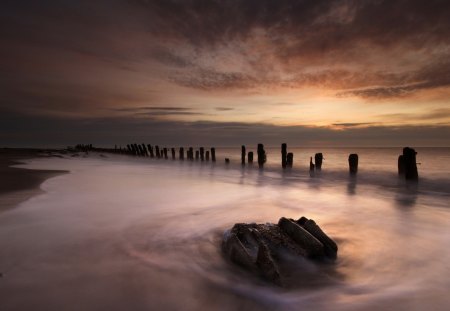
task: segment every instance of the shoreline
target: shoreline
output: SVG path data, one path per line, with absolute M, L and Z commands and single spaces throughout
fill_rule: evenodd
M 25 201 L 34 196 L 43 193 L 40 186 L 44 181 L 52 177 L 68 173 L 70 171 L 58 170 L 40 170 L 12 167 L 14 165 L 25 163 L 21 160 L 52 156 L 42 154 L 45 152 L 52 152 L 57 150 L 28 149 L 0 148 L 0 213 L 17 207 L 21 202 Z

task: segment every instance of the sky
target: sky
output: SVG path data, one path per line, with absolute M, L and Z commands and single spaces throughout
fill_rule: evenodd
M 276 145 L 285 142 L 297 146 L 450 146 L 450 1 L 428 0 L 304 1 L 274 0 L 75 0 L 5 1 L 0 2 L 0 146 L 63 146 L 89 142 L 101 146 L 139 142 L 173 145 L 205 144 L 230 146 L 261 143 Z

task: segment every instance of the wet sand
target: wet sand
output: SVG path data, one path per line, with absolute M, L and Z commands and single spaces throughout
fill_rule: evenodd
M 2 148 L 0 151 L 0 212 L 16 207 L 20 203 L 42 192 L 39 186 L 47 179 L 58 175 L 68 173 L 68 171 L 58 170 L 35 170 L 13 167 L 11 166 L 23 163 L 23 160 L 40 157 L 53 157 L 58 156 L 55 150 L 29 149 L 22 149 Z

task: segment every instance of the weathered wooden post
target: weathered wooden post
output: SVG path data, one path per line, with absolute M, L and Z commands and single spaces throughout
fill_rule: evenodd
M 404 159 L 403 155 L 399 155 L 398 160 L 398 172 L 399 176 L 404 176 L 405 174 L 405 166 Z
M 136 146 L 138 147 L 139 156 L 143 156 L 144 154 L 144 152 L 141 145 Z
M 142 155 L 147 156 L 148 156 L 148 152 L 146 147 L 144 143 L 140 144 L 142 145 L 142 147 L 144 154 Z
M 253 152 L 248 152 L 248 157 L 247 155 L 248 159 L 248 163 L 251 164 L 253 163 Z
M 263 166 L 266 161 L 266 155 L 263 144 L 258 144 L 257 147 L 258 162 L 259 168 L 263 168 Z
M 153 147 L 149 144 L 148 143 L 148 148 L 150 155 L 151 158 L 154 158 L 154 154 Z
M 356 154 L 350 154 L 348 160 L 349 166 L 349 170 L 351 175 L 355 175 L 357 174 L 358 166 L 358 155 Z
M 286 168 L 287 164 L 287 144 L 285 143 L 284 142 L 281 146 L 281 150 L 282 164 L 282 168 Z
M 182 147 L 180 147 L 179 152 L 179 158 L 180 160 L 184 160 L 184 148 Z
M 292 168 L 293 164 L 293 153 L 288 153 L 287 156 L 287 167 Z
M 408 180 L 418 180 L 418 173 L 416 160 L 416 156 L 417 152 L 412 148 L 406 147 L 403 150 L 403 158 L 405 173 L 405 179 Z
M 175 160 L 176 158 L 176 157 L 175 153 L 176 155 L 175 148 L 171 147 L 173 148 L 171 148 L 172 160 Z
M 216 161 L 215 148 L 213 148 L 215 147 L 211 148 L 211 156 L 212 162 L 215 162 Z
M 160 150 L 158 145 L 156 145 L 155 148 L 156 157 L 159 159 L 161 157 Z
M 323 159 L 323 154 L 321 153 L 316 153 L 315 156 L 315 167 L 317 170 L 321 170 L 322 163 Z
M 315 166 L 312 160 L 312 157 L 310 157 L 310 173 L 313 172 L 314 172 L 315 168 Z
M 241 164 L 244 165 L 245 165 L 246 159 L 245 161 L 246 154 L 246 150 L 245 145 L 242 145 L 241 150 Z
M 204 147 L 200 147 L 200 158 L 203 163 L 204 160 Z
M 205 155 L 206 161 L 209 161 L 210 156 L 210 152 L 211 151 L 207 150 Z

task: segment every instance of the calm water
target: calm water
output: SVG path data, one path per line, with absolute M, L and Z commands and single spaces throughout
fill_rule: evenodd
M 322 174 L 308 175 L 309 159 L 317 150 L 294 149 L 294 169 L 282 173 L 279 167 L 279 149 L 268 149 L 269 163 L 264 171 L 239 165 L 240 149 L 219 149 L 217 165 L 161 160 L 139 159 L 122 156 L 100 157 L 97 153 L 84 158 L 48 159 L 31 160 L 24 168 L 68 169 L 72 173 L 49 179 L 41 186 L 46 192 L 21 204 L 19 208 L 0 214 L 0 302 L 0 310 L 307 310 L 448 310 L 450 305 L 448 290 L 450 286 L 450 149 L 418 148 L 420 183 L 408 184 L 396 177 L 398 149 L 321 149 L 325 158 Z M 226 263 L 219 252 L 223 232 L 237 222 L 275 222 L 282 216 L 297 218 L 303 215 L 315 219 L 339 245 L 338 262 L 323 286 L 289 289 L 276 288 Z M 349 178 L 347 168 L 347 155 L 354 152 L 360 155 L 358 178 Z M 233 162 L 227 167 L 222 163 L 225 156 Z

